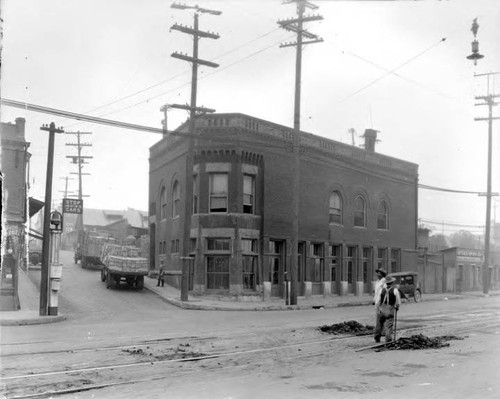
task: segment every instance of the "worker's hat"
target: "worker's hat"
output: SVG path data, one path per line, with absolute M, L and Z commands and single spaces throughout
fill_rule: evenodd
M 385 277 L 387 274 L 386 270 L 382 268 L 377 269 L 376 270 L 375 269 L 376 273 L 380 273 L 381 274 Z
M 386 284 L 391 284 L 395 282 L 396 280 L 395 278 L 391 276 L 387 276 L 386 279 Z

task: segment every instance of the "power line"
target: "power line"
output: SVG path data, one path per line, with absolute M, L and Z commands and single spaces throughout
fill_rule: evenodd
M 448 222 L 441 221 L 437 221 L 426 219 L 421 218 L 418 220 L 427 223 L 443 225 L 448 226 L 467 227 L 478 228 L 484 229 L 483 228 L 486 226 L 482 225 L 473 225 L 463 224 Z
M 438 187 L 421 184 L 419 184 L 418 187 L 424 189 L 437 191 L 454 193 L 467 194 L 474 194 L 479 195 L 484 194 L 483 192 L 471 191 L 456 190 Z
M 385 74 L 370 82 L 356 91 L 350 95 L 349 95 L 338 102 L 343 102 L 353 97 L 362 91 L 395 72 L 413 61 L 426 53 L 446 40 L 446 38 L 442 38 L 437 42 L 408 60 L 401 64 L 397 67 L 389 71 Z
M 86 113 L 90 113 L 130 98 L 162 85 L 179 77 L 184 75 L 190 71 L 186 70 L 168 78 L 140 90 L 104 104 L 85 112 Z M 276 28 L 271 30 L 228 51 L 210 59 L 210 61 L 213 61 L 235 52 L 242 48 L 259 40 L 279 30 L 281 28 Z M 113 114 L 134 107 L 171 92 L 188 86 L 191 82 L 189 81 L 177 87 L 162 93 L 154 97 L 147 98 L 146 100 L 106 113 L 100 115 L 101 117 Z M 217 72 L 225 69 L 228 67 L 236 64 L 270 48 L 274 47 L 277 43 L 273 43 L 272 45 L 257 51 L 228 65 L 224 68 L 220 68 Z M 198 79 L 202 79 L 205 77 L 210 76 L 214 73 L 210 73 Z

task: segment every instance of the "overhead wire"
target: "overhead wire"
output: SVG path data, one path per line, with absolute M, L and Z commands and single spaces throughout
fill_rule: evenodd
M 389 71 L 383 75 L 373 80 L 356 91 L 340 100 L 339 103 L 343 102 L 348 100 L 379 81 L 392 74 L 396 71 L 407 65 L 416 59 L 420 57 L 440 44 L 446 40 L 446 38 L 440 39 L 440 40 L 414 56 L 401 64 L 397 67 Z

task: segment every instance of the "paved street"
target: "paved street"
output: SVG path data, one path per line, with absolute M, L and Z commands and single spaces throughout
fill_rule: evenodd
M 71 253 L 63 251 L 61 258 L 64 262 L 63 287 L 60 298 L 60 310 L 68 319 L 54 324 L 2 327 L 3 376 L 7 395 L 21 397 L 36 392 L 56 392 L 66 398 L 251 398 L 255 397 L 326 398 L 391 398 L 403 396 L 407 398 L 436 397 L 447 398 L 472 397 L 495 398 L 500 391 L 497 372 L 500 356 L 500 297 L 404 303 L 398 320 L 399 337 L 422 333 L 428 336 L 456 334 L 465 339 L 451 342 L 448 348 L 418 351 L 393 351 L 377 353 L 372 350 L 357 351 L 373 344 L 372 337 L 331 336 L 320 332 L 317 327 L 352 320 L 373 326 L 373 306 L 343 307 L 319 310 L 273 311 L 216 311 L 188 310 L 172 306 L 147 290 L 106 289 L 97 271 L 86 270 L 72 263 Z M 36 280 L 40 270 L 32 270 L 29 275 Z M 485 371 L 482 364 L 493 365 Z

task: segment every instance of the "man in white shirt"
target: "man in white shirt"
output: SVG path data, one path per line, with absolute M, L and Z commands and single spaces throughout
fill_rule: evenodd
M 376 326 L 376 330 L 382 328 L 378 324 L 379 320 L 378 316 L 380 305 L 380 298 L 382 290 L 386 287 L 386 278 L 387 273 L 384 268 L 380 268 L 375 271 L 377 275 L 377 280 L 375 284 L 373 304 L 375 305 L 375 314 Z
M 386 276 L 386 287 L 382 289 L 380 296 L 380 301 L 376 327 L 374 333 L 374 338 L 376 342 L 380 342 L 382 331 L 385 326 L 385 342 L 388 343 L 392 341 L 394 337 L 394 319 L 397 311 L 398 311 L 401 304 L 401 296 L 397 286 L 393 284 L 396 279 L 390 276 Z

